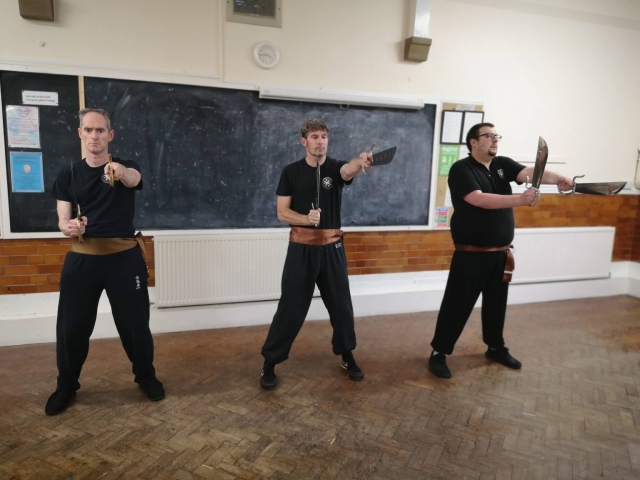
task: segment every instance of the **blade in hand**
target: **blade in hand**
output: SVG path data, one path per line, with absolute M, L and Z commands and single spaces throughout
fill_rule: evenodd
M 376 166 L 385 165 L 391 163 L 396 153 L 397 147 L 392 147 L 392 148 L 373 154 L 373 161 L 371 166 Z
M 548 147 L 546 141 L 541 137 L 539 137 L 538 147 L 537 151 L 536 158 L 533 175 L 531 183 L 532 187 L 539 190 L 546 165 L 548 157 Z
M 618 193 L 623 189 L 627 182 L 602 182 L 600 183 L 575 183 L 575 192 L 577 193 L 593 195 L 614 195 Z

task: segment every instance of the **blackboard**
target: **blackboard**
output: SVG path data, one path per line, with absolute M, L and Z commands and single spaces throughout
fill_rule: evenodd
M 109 111 L 116 134 L 109 151 L 115 156 L 136 161 L 142 167 L 144 187 L 137 197 L 135 225 L 138 230 L 255 228 L 284 226 L 277 220 L 275 191 L 283 166 L 304 157 L 305 153 L 299 141 L 299 129 L 304 120 L 314 117 L 325 119 L 330 129 L 329 156 L 347 161 L 375 143 L 379 151 L 397 145 L 398 151 L 392 164 L 375 168 L 371 179 L 360 175 L 343 192 L 343 226 L 423 225 L 428 222 L 435 104 L 420 110 L 346 106 L 259 99 L 258 92 L 85 77 L 85 102 L 87 107 L 103 108 Z M 36 230 L 16 230 L 12 221 L 12 231 L 46 231 L 56 224 L 55 219 L 41 220 Z M 74 119 L 70 136 L 79 151 Z M 45 172 L 45 181 L 49 190 L 54 177 Z M 55 203 L 47 199 L 48 211 L 55 210 Z
M 58 222 L 55 199 L 49 196 L 53 182 L 61 166 L 81 159 L 81 148 L 77 131 L 78 125 L 79 95 L 78 80 L 77 76 L 70 76 L 1 71 L 0 82 L 2 97 L 2 110 L 4 118 L 5 151 L 8 176 L 9 205 L 11 232 L 41 232 L 58 231 Z M 59 106 L 38 106 L 39 110 L 41 149 L 8 148 L 5 105 L 22 105 L 22 90 L 57 92 L 59 97 Z M 42 151 L 45 193 L 12 193 L 9 151 L 18 152 L 25 151 L 29 152 Z

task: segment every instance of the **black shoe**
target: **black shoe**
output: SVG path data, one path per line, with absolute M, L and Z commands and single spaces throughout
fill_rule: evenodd
M 165 391 L 162 384 L 155 376 L 139 384 L 139 386 L 145 393 L 149 400 L 154 401 L 159 401 L 165 398 Z
M 520 369 L 522 366 L 521 362 L 516 359 L 509 354 L 509 349 L 505 347 L 502 347 L 497 349 L 488 349 L 485 354 L 486 357 L 491 360 L 499 363 L 509 368 L 514 369 Z
M 442 353 L 436 353 L 432 352 L 428 362 L 431 372 L 438 377 L 443 378 L 451 378 L 451 373 L 446 363 L 446 355 Z
M 358 366 L 352 356 L 351 356 L 350 360 L 343 360 L 339 363 L 341 368 L 345 369 L 350 379 L 358 381 L 363 380 L 364 374 L 362 370 Z
M 278 380 L 275 374 L 275 364 L 265 361 L 263 367 L 261 374 L 260 383 L 261 387 L 267 390 L 271 390 L 276 388 L 278 384 Z
M 57 389 L 49 398 L 46 404 L 45 409 L 45 413 L 50 416 L 57 415 L 63 412 L 69 405 L 72 401 L 75 396 L 76 396 L 76 392 L 63 389 Z

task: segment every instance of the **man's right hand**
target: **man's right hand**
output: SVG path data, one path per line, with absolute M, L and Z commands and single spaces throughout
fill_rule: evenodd
M 319 208 L 317 209 L 313 209 L 309 211 L 308 218 L 310 224 L 313 225 L 317 226 L 319 224 L 320 220 L 320 215 L 321 209 Z
M 529 188 L 524 191 L 520 196 L 520 205 L 524 206 L 525 205 L 531 206 L 536 202 L 537 196 L 537 192 L 534 188 Z
M 78 223 L 76 217 L 69 220 L 67 227 L 67 236 L 72 237 L 78 237 Z M 82 221 L 80 227 L 80 232 L 84 235 L 88 219 L 84 215 L 81 219 Z

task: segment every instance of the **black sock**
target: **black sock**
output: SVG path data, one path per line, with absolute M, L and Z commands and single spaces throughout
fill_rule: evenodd
M 353 356 L 352 351 L 347 351 L 343 353 L 342 356 L 343 361 L 349 363 L 349 361 L 353 361 L 354 360 Z

